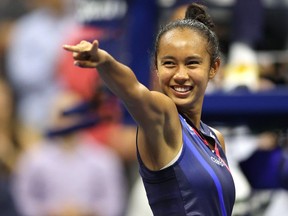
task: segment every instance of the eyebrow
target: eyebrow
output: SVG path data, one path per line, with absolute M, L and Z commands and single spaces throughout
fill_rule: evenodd
M 195 56 L 189 56 L 185 58 L 185 60 L 189 60 L 193 59 L 193 60 L 197 59 L 195 60 L 202 60 L 203 58 L 197 55 L 193 55 Z M 160 58 L 161 60 L 172 59 L 176 59 L 176 57 L 168 55 L 166 56 L 162 56 L 164 57 Z
M 201 64 L 203 61 L 203 57 L 197 56 L 190 56 L 186 58 L 185 61 L 191 61 L 191 60 L 200 62 Z
M 164 57 L 160 58 L 161 60 L 170 59 L 177 59 L 175 57 L 171 56 L 162 56 Z

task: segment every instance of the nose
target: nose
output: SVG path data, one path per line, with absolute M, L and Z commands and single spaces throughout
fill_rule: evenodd
M 177 83 L 182 84 L 186 82 L 189 78 L 186 68 L 182 66 L 180 66 L 178 70 L 176 72 L 174 76 L 174 79 Z

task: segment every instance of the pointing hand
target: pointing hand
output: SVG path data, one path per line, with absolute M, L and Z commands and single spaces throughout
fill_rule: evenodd
M 104 53 L 106 53 L 106 52 L 98 48 L 99 43 L 96 39 L 91 43 L 87 41 L 83 40 L 79 44 L 75 45 L 63 45 L 64 49 L 70 52 L 73 52 L 74 64 L 80 67 L 89 68 L 94 68 L 98 66 L 100 64 L 104 62 Z

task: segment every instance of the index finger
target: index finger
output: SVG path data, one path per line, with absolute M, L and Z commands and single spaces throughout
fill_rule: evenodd
M 77 47 L 78 46 L 68 45 L 63 45 L 63 48 L 68 51 L 75 52 L 81 52 L 81 48 Z

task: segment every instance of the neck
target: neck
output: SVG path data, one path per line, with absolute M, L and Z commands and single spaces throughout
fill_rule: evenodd
M 193 124 L 194 127 L 199 130 L 200 129 L 200 125 L 201 119 L 200 115 L 198 115 L 194 113 L 188 112 L 184 112 L 180 110 L 179 111 L 179 112 L 182 116 L 184 118 Z

